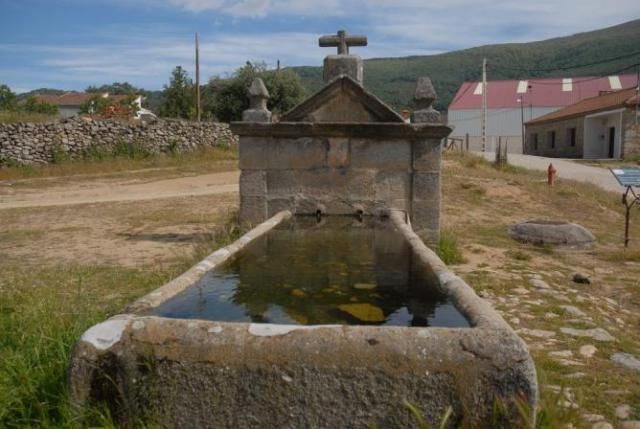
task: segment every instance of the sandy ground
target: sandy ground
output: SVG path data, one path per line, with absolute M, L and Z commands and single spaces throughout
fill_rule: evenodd
M 41 180 L 33 180 L 32 183 L 37 186 L 30 188 L 29 181 L 21 181 L 19 189 L 9 182 L 0 183 L 0 209 L 17 208 L 58 206 L 129 201 L 141 201 L 177 197 L 198 196 L 229 193 L 238 191 L 239 171 L 231 171 L 186 177 L 166 179 L 139 179 L 131 178 L 101 179 L 85 181 L 77 181 L 62 185 L 41 187 Z
M 230 171 L 202 175 L 174 178 L 141 178 L 134 174 L 117 178 L 87 177 L 67 179 L 65 184 L 51 184 L 42 179 L 22 180 L 17 183 L 0 182 L 0 257 L 27 263 L 41 264 L 65 262 L 87 264 L 115 264 L 127 266 L 140 266 L 174 261 L 190 249 L 205 241 L 230 211 L 237 209 L 239 171 Z
M 539 370 L 543 398 L 566 387 L 566 412 L 577 413 L 578 427 L 591 427 L 591 421 L 622 422 L 613 414 L 617 406 L 631 405 L 633 418 L 640 419 L 640 386 L 630 382 L 638 373 L 611 363 L 610 356 L 615 352 L 629 353 L 640 358 L 640 296 L 638 279 L 640 274 L 640 244 L 634 241 L 628 257 L 621 253 L 622 211 L 618 196 L 562 183 L 549 190 L 541 175 L 503 174 L 482 166 L 472 167 L 462 160 L 444 162 L 442 219 L 444 231 L 457 237 L 465 262 L 452 267 L 501 313 L 530 346 Z M 10 184 L 0 182 L 0 263 L 44 265 L 81 264 L 150 267 L 174 264 L 211 236 L 238 207 L 238 171 L 175 178 L 175 173 L 144 178 L 134 174 L 113 178 L 70 178 L 63 184 L 53 181 L 44 185 L 41 179 Z M 596 247 L 587 249 L 545 249 L 516 243 L 506 235 L 509 225 L 533 218 L 561 219 L 581 223 L 599 237 Z M 602 343 L 589 338 L 575 338 L 560 331 L 566 326 L 580 328 L 602 328 L 615 337 L 615 341 Z M 593 282 L 589 285 L 578 285 L 571 280 L 576 271 L 588 275 Z M 598 351 L 591 357 L 582 356 L 581 346 L 595 345 Z M 640 237 L 640 221 L 633 219 L 632 237 Z M 541 289 L 531 283 L 532 278 L 544 281 L 548 288 Z

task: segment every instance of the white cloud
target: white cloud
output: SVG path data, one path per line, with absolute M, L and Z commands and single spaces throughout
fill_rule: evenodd
M 101 0 L 115 2 L 122 6 L 134 3 L 157 6 L 160 2 L 167 7 L 187 11 L 187 15 L 210 16 L 217 34 L 201 32 L 201 62 L 202 76 L 223 75 L 250 61 L 264 61 L 273 66 L 279 58 L 283 65 L 320 65 L 323 57 L 332 50 L 317 47 L 318 27 L 328 25 L 325 31 L 331 32 L 347 24 L 346 29 L 369 35 L 369 47 L 353 49 L 365 58 L 423 55 L 493 43 L 504 43 L 537 40 L 605 27 L 640 17 L 640 5 L 637 0 L 609 0 L 606 6 L 593 0 L 540 0 L 536 2 L 479 0 L 451 0 L 436 2 L 424 0 L 186 0 Z M 10 70 L 0 70 L 2 77 L 17 87 L 46 86 L 65 86 L 82 90 L 86 85 L 126 80 L 149 89 L 160 88 L 168 79 L 170 71 L 179 64 L 193 71 L 193 44 L 191 30 L 185 30 L 185 19 L 159 23 L 141 20 L 135 31 L 107 23 L 90 34 L 96 42 L 79 39 L 76 45 L 37 44 L 33 45 L 0 43 L 0 55 L 29 58 L 29 66 L 13 61 Z M 278 22 L 279 30 L 261 33 L 258 24 L 254 33 L 240 33 L 230 24 L 248 18 L 259 23 L 272 17 L 285 19 Z M 305 17 L 314 17 L 314 30 L 290 31 L 287 22 L 290 18 L 297 23 Z

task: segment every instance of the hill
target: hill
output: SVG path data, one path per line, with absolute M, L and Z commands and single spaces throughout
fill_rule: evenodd
M 482 59 L 487 57 L 489 80 L 541 77 L 559 77 L 615 74 L 632 65 L 640 63 L 640 20 L 634 20 L 623 24 L 599 30 L 536 42 L 489 45 L 435 55 L 398 58 L 381 58 L 365 60 L 364 83 L 367 88 L 395 108 L 401 108 L 409 105 L 417 78 L 421 76 L 429 76 L 433 81 L 439 96 L 436 107 L 445 111 L 461 83 L 470 80 L 480 80 Z M 313 92 L 322 86 L 322 67 L 292 67 L 300 76 L 309 92 Z M 635 53 L 634 57 L 597 64 L 592 63 Z M 574 68 L 584 64 L 594 64 L 586 67 Z M 628 68 L 627 73 L 636 71 Z

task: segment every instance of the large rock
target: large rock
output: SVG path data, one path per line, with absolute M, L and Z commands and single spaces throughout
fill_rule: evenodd
M 615 353 L 610 358 L 613 362 L 619 365 L 632 370 L 640 371 L 640 360 L 630 354 L 626 353 Z
M 582 226 L 577 224 L 559 221 L 541 220 L 532 220 L 512 226 L 509 231 L 510 236 L 518 241 L 540 245 L 590 246 L 596 239 L 591 232 Z

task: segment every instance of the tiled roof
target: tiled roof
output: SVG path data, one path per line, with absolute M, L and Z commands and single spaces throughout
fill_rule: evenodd
M 487 105 L 488 109 L 507 108 L 521 108 L 518 99 L 523 99 L 525 106 L 542 107 L 562 107 L 571 105 L 584 99 L 596 96 L 603 92 L 629 88 L 637 86 L 637 76 L 632 74 L 614 76 L 561 78 L 509 80 L 499 81 L 489 81 L 487 85 Z M 459 89 L 448 110 L 481 109 L 482 87 L 480 82 L 465 82 Z
M 40 95 L 35 97 L 38 101 L 59 106 L 79 107 L 84 103 L 98 94 L 94 93 L 88 93 L 68 92 L 61 95 Z M 118 102 L 127 97 L 126 95 L 109 95 L 110 98 Z
M 627 106 L 635 105 L 636 99 L 636 87 L 624 90 L 616 91 L 585 99 L 579 102 L 531 120 L 526 124 L 535 124 L 575 117 L 597 112 L 610 110 Z

